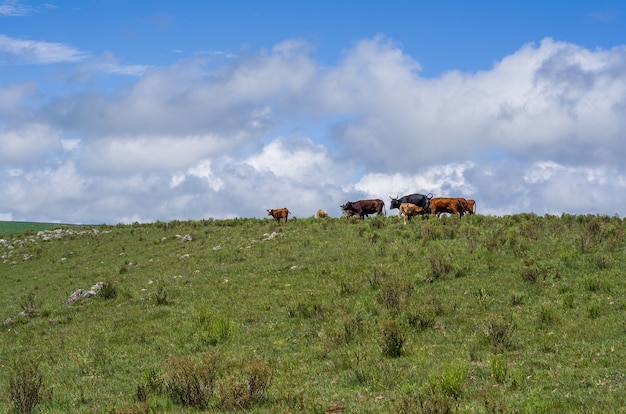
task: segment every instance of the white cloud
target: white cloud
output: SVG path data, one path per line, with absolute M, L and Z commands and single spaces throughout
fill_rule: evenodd
M 437 78 L 419 77 L 420 64 L 389 39 L 379 37 L 358 42 L 335 66 L 322 67 L 313 59 L 311 46 L 299 40 L 280 43 L 270 51 L 241 55 L 215 69 L 203 59 L 182 60 L 167 68 L 136 68 L 137 79 L 124 80 L 124 88 L 105 92 L 78 86 L 53 98 L 43 97 L 37 106 L 26 100 L 37 92 L 38 84 L 26 83 L 0 86 L 0 116 L 12 121 L 0 126 L 0 211 L 16 219 L 74 222 L 123 222 L 195 218 L 264 217 L 266 209 L 287 206 L 298 217 L 310 217 L 320 207 L 339 217 L 339 204 L 360 198 L 379 198 L 414 193 L 475 198 L 481 214 L 508 214 L 522 212 L 626 214 L 626 174 L 622 161 L 626 156 L 626 49 L 590 50 L 572 44 L 546 39 L 538 44 L 530 44 L 495 63 L 492 69 L 475 73 L 449 72 Z M 105 65 L 121 64 L 111 55 L 82 60 L 77 70 L 89 75 Z
M 0 116 L 4 115 L 9 116 L 13 113 L 30 97 L 36 92 L 36 86 L 34 82 L 30 81 L 14 84 L 4 85 L 0 85 Z
M 0 34 L 0 57 L 6 62 L 14 62 L 24 64 L 49 64 L 67 62 L 77 62 L 86 59 L 90 54 L 61 43 L 47 42 L 19 39 Z
M 260 172 L 270 172 L 277 177 L 284 177 L 297 183 L 308 185 L 316 184 L 321 185 L 331 182 L 337 182 L 340 177 L 337 177 L 337 170 L 329 156 L 327 151 L 323 146 L 314 144 L 310 139 L 284 139 L 280 138 L 273 141 L 267 145 L 258 153 L 249 157 L 245 162 Z
M 4 2 L 0 6 L 0 16 L 11 16 L 13 17 L 30 15 L 35 10 L 31 7 L 23 4 L 19 1 L 13 1 L 9 0 Z
M 60 138 L 61 132 L 52 128 L 48 125 L 35 123 L 33 124 L 28 124 L 18 129 L 13 129 L 3 128 L 0 124 L 0 160 L 5 164 L 11 165 L 35 162 L 39 162 L 52 152 L 60 151 L 62 147 Z
M 85 168 L 89 170 L 105 172 L 112 174 L 126 174 L 134 172 L 181 170 L 212 154 L 218 154 L 230 145 L 229 141 L 220 137 L 208 135 L 182 136 L 159 136 L 145 135 L 143 136 L 126 136 L 104 137 L 90 143 L 85 154 L 86 163 Z

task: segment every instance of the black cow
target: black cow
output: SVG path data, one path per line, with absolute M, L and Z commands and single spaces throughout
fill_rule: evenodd
M 342 204 L 341 209 L 348 214 L 348 218 L 353 214 L 358 214 L 362 221 L 366 215 L 377 213 L 378 214 L 384 214 L 385 208 L 385 204 L 383 200 L 377 199 L 370 199 L 368 200 L 361 200 L 354 202 L 347 201 L 343 206 Z M 348 213 L 349 210 L 352 213 Z
M 392 209 L 399 208 L 402 203 L 410 203 L 422 208 L 424 212 L 427 212 L 429 208 L 429 203 L 433 196 L 431 193 L 427 195 L 417 193 L 415 194 L 406 195 L 399 198 L 392 198 L 390 195 L 391 201 L 390 206 L 390 210 Z M 398 215 L 400 218 L 400 210 Z

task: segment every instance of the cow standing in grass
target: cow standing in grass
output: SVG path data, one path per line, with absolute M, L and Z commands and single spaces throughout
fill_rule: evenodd
M 277 209 L 268 209 L 267 212 L 269 216 L 271 216 L 278 222 L 282 219 L 284 219 L 285 224 L 286 223 L 290 212 L 287 208 L 281 208 Z
M 390 206 L 390 210 L 397 208 L 399 208 L 402 203 L 410 203 L 422 208 L 424 212 L 428 212 L 429 207 L 429 203 L 433 196 L 431 193 L 427 195 L 417 193 L 394 198 L 390 196 L 391 200 Z M 399 210 L 398 217 L 401 215 Z
M 364 217 L 374 213 L 381 214 L 385 214 L 385 204 L 383 200 L 377 199 L 371 199 L 367 200 L 361 200 L 354 202 L 349 201 L 340 207 L 349 217 L 354 214 L 358 214 L 361 220 L 364 220 Z M 352 213 L 348 213 L 349 210 Z
M 317 210 L 317 217 L 320 218 L 327 218 L 328 216 L 328 215 L 327 211 L 320 209 L 321 210 Z
M 438 218 L 443 213 L 448 213 L 452 215 L 458 214 L 461 218 L 465 210 L 459 198 L 434 198 L 430 200 L 429 207 L 429 214 L 436 214 Z
M 404 224 L 407 224 L 407 217 L 410 222 L 412 217 L 416 215 L 424 213 L 424 209 L 411 203 L 401 203 L 399 207 L 399 215 L 404 215 Z

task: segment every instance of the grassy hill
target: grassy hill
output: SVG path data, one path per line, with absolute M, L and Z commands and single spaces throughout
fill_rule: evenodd
M 626 405 L 626 280 L 622 266 L 626 261 L 625 223 L 619 217 L 523 214 L 503 217 L 426 218 L 404 225 L 395 217 L 373 217 L 361 222 L 355 219 L 296 219 L 280 225 L 271 220 L 240 219 L 81 227 L 37 233 L 10 234 L 0 246 L 0 367 L 0 412 L 8 412 L 21 395 L 46 413 L 85 412 L 142 413 L 155 412 L 240 411 L 264 413 L 286 412 L 416 412 L 623 412 Z M 90 290 L 98 281 L 103 283 L 94 296 L 67 303 L 77 289 Z

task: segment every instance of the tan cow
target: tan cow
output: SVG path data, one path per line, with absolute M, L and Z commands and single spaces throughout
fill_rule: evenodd
M 411 221 L 412 217 L 419 214 L 423 214 L 424 211 L 423 208 L 411 203 L 401 203 L 399 207 L 399 213 L 400 215 L 404 215 L 404 224 L 406 224 L 407 220 Z
M 272 216 L 279 223 L 280 219 L 284 219 L 285 224 L 286 223 L 290 212 L 287 208 L 280 208 L 278 209 L 268 209 L 267 211 L 269 216 Z
M 327 211 L 320 209 L 321 210 L 317 210 L 317 217 L 320 218 L 327 218 L 328 216 L 328 215 Z

